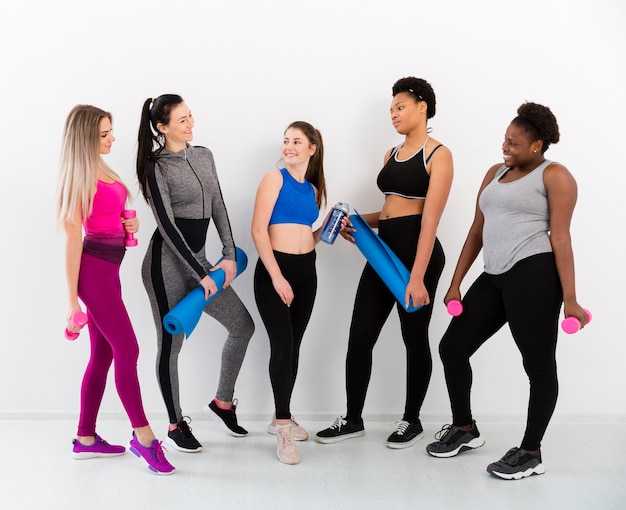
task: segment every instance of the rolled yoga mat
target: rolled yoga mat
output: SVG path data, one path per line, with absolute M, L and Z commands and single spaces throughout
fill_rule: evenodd
M 413 312 L 419 310 L 422 306 L 414 307 L 410 302 L 409 309 L 405 308 L 405 293 L 410 277 L 410 273 L 398 257 L 355 210 L 355 214 L 349 217 L 356 231 L 351 233 L 358 248 L 404 309 L 409 312 Z
M 190 292 L 164 316 L 163 322 L 165 329 L 173 335 L 184 333 L 187 339 L 191 335 L 197 324 L 205 307 L 221 293 L 225 278 L 225 273 L 221 268 L 208 273 L 211 278 L 215 281 L 217 288 L 217 292 L 205 300 L 204 288 L 200 285 Z M 237 247 L 236 250 L 237 277 L 246 269 L 248 261 L 246 253 L 241 249 Z M 221 259 L 214 265 L 216 265 L 223 259 Z

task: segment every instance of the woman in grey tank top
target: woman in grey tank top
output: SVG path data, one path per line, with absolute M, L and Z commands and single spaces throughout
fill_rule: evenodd
M 469 359 L 479 347 L 507 323 L 523 359 L 523 365 L 531 383 L 526 430 L 519 447 L 512 448 L 498 461 L 488 465 L 487 472 L 504 479 L 517 479 L 545 472 L 539 447 L 556 405 L 558 390 L 555 356 L 560 309 L 563 303 L 565 317 L 574 316 L 584 325 L 589 319 L 576 298 L 573 257 L 570 234 L 570 224 L 577 197 L 577 187 L 574 178 L 563 165 L 546 160 L 544 155 L 550 144 L 559 142 L 558 123 L 549 108 L 533 103 L 525 103 L 518 108 L 518 114 L 508 127 L 502 147 L 504 161 L 489 168 L 480 188 L 474 217 L 444 301 L 461 300 L 460 284 L 482 249 L 485 263 L 484 271 L 470 287 L 462 300 L 462 313 L 453 318 L 440 344 L 440 349 L 453 416 L 452 425 L 446 425 L 426 449 L 434 457 L 451 457 L 484 444 L 471 413 L 470 396 L 472 373 Z M 506 379 L 496 383 L 506 385 Z

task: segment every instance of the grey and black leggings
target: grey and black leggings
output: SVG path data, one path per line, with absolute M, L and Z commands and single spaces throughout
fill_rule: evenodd
M 484 273 L 473 283 L 463 298 L 463 312 L 460 316 L 453 318 L 440 344 L 440 354 L 443 362 L 447 386 L 451 403 L 454 425 L 461 426 L 471 424 L 470 392 L 472 384 L 472 371 L 469 360 L 479 347 L 508 322 L 514 340 L 522 356 L 523 365 L 530 382 L 530 392 L 526 430 L 520 446 L 527 450 L 538 450 L 557 402 L 558 386 L 555 354 L 557 342 L 558 319 L 562 302 L 562 291 L 553 253 L 544 253 L 523 259 L 502 275 L 491 275 Z M 506 385 L 506 381 L 497 381 L 498 386 Z
M 276 419 L 291 419 L 290 403 L 298 369 L 300 346 L 313 309 L 317 287 L 317 279 L 315 263 L 316 257 L 315 250 L 301 255 L 273 252 L 283 275 L 292 287 L 294 298 L 290 306 L 285 305 L 274 288 L 270 277 L 260 258 L 258 261 L 254 276 L 254 291 L 256 303 L 269 337 L 271 352 L 269 366 L 269 372 L 274 396 Z
M 168 414 L 170 423 L 178 423 L 183 417 L 179 397 L 178 357 L 183 344 L 184 334 L 172 336 L 163 326 L 163 317 L 185 296 L 199 284 L 190 276 L 188 270 L 163 240 L 157 231 L 152 239 L 144 260 L 142 270 L 143 281 L 150 300 L 157 332 L 158 349 L 157 356 L 157 376 Z M 222 351 L 221 368 L 218 386 L 215 396 L 218 400 L 229 402 L 233 400 L 235 384 L 242 365 L 249 341 L 254 332 L 254 322 L 245 306 L 231 287 L 226 287 L 203 311 L 215 319 L 226 328 L 228 335 Z M 207 271 L 213 266 L 206 261 L 203 248 L 196 255 Z
M 436 288 L 445 263 L 445 257 L 440 242 L 436 240 L 424 278 L 424 282 L 431 301 L 428 305 L 412 313 L 406 312 L 368 262 L 364 268 L 356 294 L 350 330 L 346 363 L 347 419 L 361 423 L 364 405 L 372 369 L 372 353 L 382 328 L 395 304 L 399 316 L 403 340 L 406 348 L 406 400 L 403 420 L 416 423 L 429 383 L 432 370 L 432 362 L 428 331 Z M 378 221 L 378 227 L 380 236 L 408 268 L 413 267 L 421 226 L 421 214 Z

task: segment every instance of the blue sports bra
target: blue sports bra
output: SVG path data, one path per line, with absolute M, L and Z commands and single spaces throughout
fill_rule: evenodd
M 419 151 L 409 158 L 405 160 L 397 160 L 397 153 L 402 146 L 397 147 L 392 150 L 390 156 L 378 176 L 377 180 L 377 184 L 380 190 L 386 195 L 397 195 L 405 198 L 414 199 L 425 199 L 429 186 L 430 176 L 426 170 L 428 162 L 437 149 L 443 145 L 437 145 L 432 151 L 426 159 L 424 150 L 428 137 Z
M 292 223 L 312 226 L 319 214 L 319 210 L 316 203 L 314 186 L 306 180 L 302 183 L 299 182 L 284 168 L 280 170 L 283 178 L 283 184 L 281 188 L 268 225 Z

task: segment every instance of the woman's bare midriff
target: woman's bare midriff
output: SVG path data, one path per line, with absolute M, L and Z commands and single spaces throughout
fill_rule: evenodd
M 273 250 L 284 253 L 293 254 L 304 254 L 313 251 L 315 247 L 315 241 L 313 235 L 312 228 L 305 225 L 295 224 L 275 224 L 269 226 L 268 230 L 271 244 Z
M 423 213 L 425 199 L 410 199 L 394 195 L 387 195 L 381 212 L 379 218 L 382 220 L 406 216 L 419 215 Z

